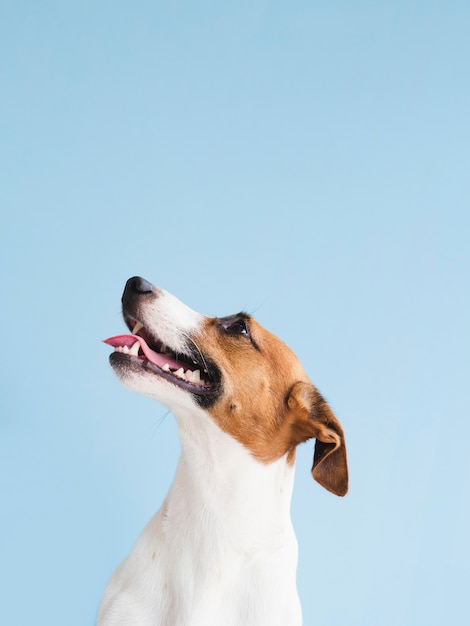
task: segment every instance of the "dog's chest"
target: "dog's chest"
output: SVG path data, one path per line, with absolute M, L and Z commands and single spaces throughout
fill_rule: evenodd
M 294 535 L 285 538 L 283 545 L 262 552 L 240 553 L 231 546 L 219 528 L 219 537 L 212 526 L 209 534 L 191 532 L 187 525 L 183 524 L 179 528 L 184 532 L 185 540 L 184 544 L 175 534 L 169 539 L 162 526 L 163 506 L 141 535 L 134 550 L 128 558 L 127 571 L 133 571 L 133 583 L 136 587 L 136 596 L 144 600 L 149 626 L 221 626 L 265 626 L 296 626 L 301 623 L 299 602 L 295 585 L 296 550 Z M 161 538 L 166 534 L 164 544 Z
M 213 482 L 204 468 L 205 479 L 188 472 L 188 459 L 181 459 L 170 491 L 163 505 L 141 534 L 133 550 L 120 569 L 123 580 L 116 579 L 111 585 L 118 596 L 122 587 L 139 600 L 139 611 L 146 610 L 146 622 L 139 617 L 141 626 L 246 626 L 296 626 L 301 624 L 299 603 L 295 583 L 297 544 L 288 513 L 283 500 L 290 497 L 292 475 L 287 474 L 284 494 L 268 472 L 277 473 L 273 467 L 257 476 L 253 471 L 245 471 L 252 461 L 240 455 L 235 466 L 240 468 L 232 482 L 226 478 L 222 488 L 219 480 Z M 263 488 L 256 482 L 267 480 Z

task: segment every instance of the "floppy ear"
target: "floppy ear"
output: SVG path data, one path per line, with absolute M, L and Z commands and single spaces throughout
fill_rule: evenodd
M 288 405 L 295 417 L 291 425 L 296 445 L 311 438 L 316 439 L 312 473 L 313 478 L 329 491 L 339 496 L 344 496 L 348 490 L 348 471 L 346 450 L 343 430 L 341 425 L 324 399 L 312 384 L 297 381 L 291 389 L 288 399 Z

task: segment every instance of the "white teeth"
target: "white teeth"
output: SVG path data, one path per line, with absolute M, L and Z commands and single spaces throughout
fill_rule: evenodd
M 138 356 L 140 345 L 139 341 L 136 341 L 133 345 L 129 350 L 129 354 L 134 356 Z M 133 334 L 135 334 L 134 332 Z
M 131 348 L 125 345 L 126 346 L 116 346 L 114 350 L 116 352 L 133 355 L 134 356 L 138 356 L 138 353 L 140 345 L 139 342 L 135 342 Z
M 201 370 L 199 369 L 194 370 L 188 369 L 186 370 L 182 367 L 175 371 L 171 370 L 169 364 L 165 363 L 161 368 L 163 371 L 168 372 L 181 379 L 197 385 L 201 385 L 206 387 L 211 385 L 201 377 Z M 134 356 L 135 357 L 139 356 L 140 346 L 140 342 L 136 341 L 130 348 L 126 345 L 122 346 L 115 346 L 114 351 Z M 138 322 L 133 329 L 133 334 L 136 334 L 143 326 Z M 207 374 L 207 369 L 203 371 Z
M 199 369 L 193 371 L 189 370 L 188 369 L 185 373 L 186 379 L 190 382 L 200 385 L 205 383 L 206 382 L 201 379 L 201 374 Z
M 186 377 L 192 382 L 196 384 L 200 384 L 201 382 L 200 371 L 199 369 L 194 371 L 188 370 L 186 373 Z
M 141 322 L 136 322 L 136 323 L 132 330 L 132 334 L 136 335 L 142 328 L 144 328 L 143 324 L 139 323 Z

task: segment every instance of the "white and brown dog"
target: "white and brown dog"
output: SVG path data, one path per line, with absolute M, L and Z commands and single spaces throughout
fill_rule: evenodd
M 302 619 L 296 584 L 297 544 L 290 517 L 296 445 L 311 438 L 316 438 L 312 475 L 323 487 L 338 495 L 346 495 L 348 485 L 346 452 L 342 426 L 311 382 L 292 350 L 244 313 L 213 319 L 194 312 L 169 293 L 136 276 L 127 282 L 122 299 L 124 320 L 132 333 L 105 340 L 115 348 L 109 360 L 123 384 L 165 404 L 177 418 L 182 450 L 176 476 L 163 505 L 146 526 L 129 556 L 118 566 L 107 587 L 99 611 L 98 626 L 300 626 Z

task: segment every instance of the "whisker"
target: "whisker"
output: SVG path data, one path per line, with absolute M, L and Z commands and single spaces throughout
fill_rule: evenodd
M 157 422 L 152 425 L 151 430 L 150 437 L 152 440 L 155 436 L 160 427 L 166 418 L 170 413 L 169 409 L 168 411 L 167 409 L 161 416 L 157 421 Z
M 259 311 L 265 305 L 269 298 L 266 298 L 265 300 L 260 303 L 260 304 L 250 311 L 250 314 L 253 315 Z
M 183 333 L 184 337 L 194 345 L 200 356 L 206 372 L 209 373 L 209 371 L 207 363 L 201 350 L 197 344 L 190 336 L 185 333 Z

